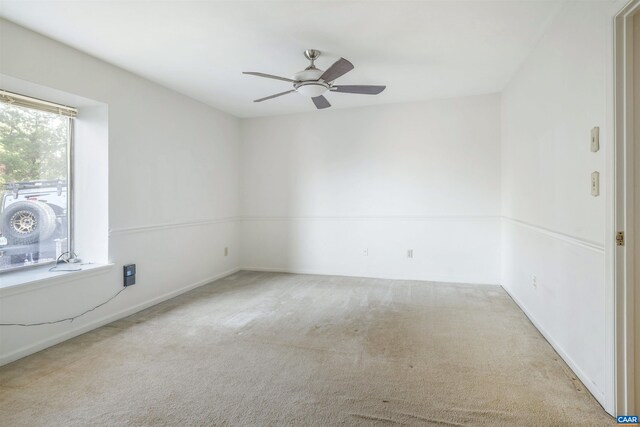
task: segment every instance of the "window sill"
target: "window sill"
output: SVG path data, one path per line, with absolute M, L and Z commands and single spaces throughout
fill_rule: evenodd
M 82 270 L 76 271 L 48 271 L 53 266 L 49 265 L 13 272 L 8 272 L 0 275 L 0 298 L 20 293 L 27 292 L 54 285 L 67 282 L 107 273 L 111 270 L 114 264 L 98 264 L 88 263 L 86 264 L 81 264 Z

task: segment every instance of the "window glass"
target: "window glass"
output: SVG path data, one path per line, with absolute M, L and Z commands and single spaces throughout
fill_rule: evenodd
M 0 272 L 41 263 L 53 261 L 68 249 L 68 227 L 67 223 L 68 205 L 67 191 L 68 173 L 68 151 L 71 126 L 69 117 L 6 103 L 0 103 Z

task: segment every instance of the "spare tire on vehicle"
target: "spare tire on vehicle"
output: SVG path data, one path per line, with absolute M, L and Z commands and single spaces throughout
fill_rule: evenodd
M 25 245 L 45 241 L 51 237 L 55 231 L 56 227 L 56 215 L 52 208 L 45 203 L 36 201 L 21 201 L 12 204 L 6 207 L 0 219 L 0 229 L 3 236 L 7 238 L 8 243 L 14 245 Z

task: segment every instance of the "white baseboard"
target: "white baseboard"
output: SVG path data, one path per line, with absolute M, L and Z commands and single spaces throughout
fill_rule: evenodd
M 438 283 L 461 284 L 465 284 L 483 286 L 498 286 L 498 283 L 487 283 L 465 282 L 455 281 L 444 279 L 423 278 L 413 277 L 405 277 L 389 275 L 382 275 L 370 276 L 359 274 L 353 274 L 342 272 L 331 272 L 315 270 L 310 270 L 286 268 L 258 267 L 241 267 L 240 270 L 245 271 L 270 272 L 278 273 L 299 274 L 329 276 L 360 277 L 365 278 L 378 279 L 399 280 L 420 281 Z
M 236 273 L 241 268 L 234 268 L 164 294 L 134 306 L 106 316 L 79 327 L 66 331 L 62 333 L 38 342 L 25 346 L 0 357 L 0 366 L 7 364 L 77 336 L 107 324 L 128 316 L 181 294 L 196 288 Z
M 519 301 L 508 289 L 503 286 L 505 291 L 522 311 L 536 328 L 576 375 L 587 388 L 598 402 L 601 404 L 605 411 L 612 415 L 612 408 L 607 408 L 606 403 L 605 394 L 598 387 L 598 385 L 594 383 L 553 338 L 540 324 L 531 313 L 527 310 L 526 306 Z

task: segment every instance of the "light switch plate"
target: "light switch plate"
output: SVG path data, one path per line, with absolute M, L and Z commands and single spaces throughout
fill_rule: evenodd
M 599 172 L 595 171 L 591 173 L 591 195 L 595 197 L 599 196 Z
M 590 146 L 591 152 L 595 152 L 599 151 L 600 148 L 599 143 L 599 127 L 593 127 L 591 131 L 591 144 Z

